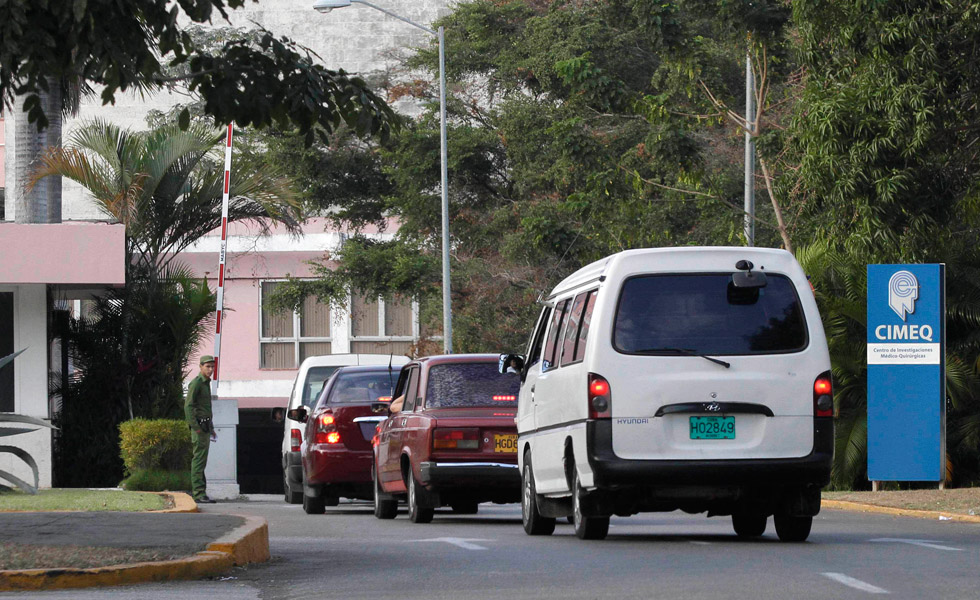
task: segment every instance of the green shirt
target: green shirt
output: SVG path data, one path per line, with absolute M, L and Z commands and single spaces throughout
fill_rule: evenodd
M 200 374 L 192 380 L 188 387 L 185 403 L 185 417 L 188 424 L 195 429 L 201 429 L 197 419 L 207 419 L 212 418 L 212 411 L 210 387 L 210 380 Z

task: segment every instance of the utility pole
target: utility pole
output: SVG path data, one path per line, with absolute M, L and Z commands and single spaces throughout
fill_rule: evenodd
M 754 79 L 751 61 L 751 38 L 748 38 L 749 45 L 746 52 L 746 112 L 745 117 L 746 127 L 745 136 L 744 185 L 744 232 L 747 246 L 754 246 L 755 239 L 755 192 L 754 188 L 755 148 L 753 133 L 753 123 L 755 119 L 754 94 Z

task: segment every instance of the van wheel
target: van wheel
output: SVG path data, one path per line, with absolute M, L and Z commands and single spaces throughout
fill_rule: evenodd
M 768 517 L 764 514 L 748 512 L 737 512 L 732 514 L 732 521 L 734 530 L 738 537 L 745 538 L 759 537 L 765 533 Z
M 434 514 L 434 509 L 431 507 L 424 507 L 420 505 L 420 486 L 414 479 L 414 475 L 411 467 L 409 467 L 407 484 L 408 492 L 409 516 L 411 521 L 415 523 L 428 523 L 432 521 Z
M 581 487 L 577 471 L 574 473 L 572 493 L 573 499 L 573 521 L 575 533 L 579 539 L 590 540 L 599 540 L 603 539 L 607 536 L 608 532 L 610 517 L 585 516 L 582 511 L 581 502 L 581 497 L 584 493 Z
M 394 519 L 397 514 L 397 500 L 382 491 L 375 469 L 372 467 L 372 476 L 374 492 L 373 496 L 374 500 L 374 514 L 376 518 L 385 520 Z
M 525 532 L 529 535 L 550 535 L 555 531 L 556 519 L 551 517 L 545 517 L 539 512 L 536 501 L 537 497 L 530 460 L 530 453 L 526 453 L 524 459 L 524 468 L 522 472 L 522 498 L 521 502 L 522 512 L 522 521 Z
M 306 514 L 324 514 L 325 510 L 324 498 L 318 494 L 315 496 L 308 495 L 304 490 L 302 501 L 303 509 Z
M 808 538 L 812 525 L 813 516 L 800 516 L 782 515 L 778 514 L 774 516 L 774 523 L 777 535 L 782 542 L 803 542 Z
M 289 485 L 287 473 L 283 472 L 283 477 L 284 499 L 287 504 L 298 504 L 302 503 L 303 494 L 302 491 L 296 492 L 292 491 Z

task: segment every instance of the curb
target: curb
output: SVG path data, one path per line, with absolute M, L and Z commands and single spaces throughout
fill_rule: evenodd
M 256 562 L 264 562 L 270 559 L 268 528 L 266 520 L 258 517 L 243 515 L 233 515 L 245 519 L 245 523 L 208 545 L 206 550 L 191 556 L 179 559 L 84 569 L 56 569 L 0 570 L 0 591 L 46 590 L 124 585 L 148 582 L 203 578 L 223 573 L 234 567 Z M 183 512 L 197 512 L 196 502 L 193 510 Z M 172 509 L 163 512 L 178 512 Z
M 945 520 L 961 522 L 980 523 L 980 516 L 937 511 L 893 508 L 850 501 L 836 500 L 822 500 L 820 507 L 824 508 L 858 512 L 885 514 L 896 516 L 920 518 L 935 520 Z
M 146 512 L 159 513 L 195 513 L 199 512 L 198 506 L 191 496 L 182 492 L 168 492 L 146 492 L 149 493 L 155 493 L 171 500 L 174 504 L 173 508 Z

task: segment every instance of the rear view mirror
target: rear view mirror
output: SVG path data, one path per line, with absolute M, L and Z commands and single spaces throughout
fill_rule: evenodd
M 288 418 L 292 420 L 304 423 L 308 421 L 308 415 L 306 407 L 302 406 L 294 409 L 289 410 L 287 413 Z
M 285 418 L 285 414 L 286 410 L 285 407 L 276 407 L 271 409 L 270 416 L 273 422 L 278 423 L 282 423 Z
M 525 364 L 525 358 L 523 355 L 515 354 L 501 354 L 498 363 L 498 372 L 502 374 L 510 373 L 515 374 L 519 374 L 523 371 Z

